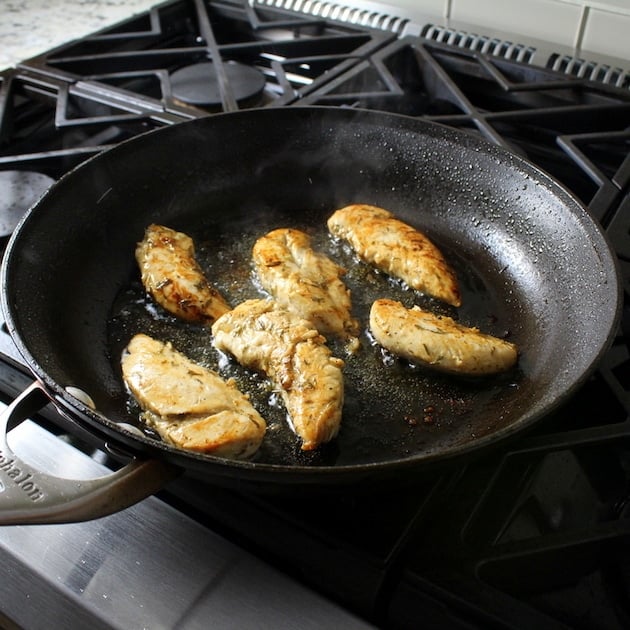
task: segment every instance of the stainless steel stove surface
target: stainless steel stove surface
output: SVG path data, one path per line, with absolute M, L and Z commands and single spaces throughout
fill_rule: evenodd
M 625 628 L 630 624 L 630 445 L 630 331 L 630 90 L 627 84 L 571 74 L 554 59 L 533 62 L 525 49 L 446 38 L 430 26 L 412 34 L 408 22 L 394 20 L 345 20 L 340 12 L 324 17 L 286 9 L 288 2 L 249 4 L 240 2 L 175 0 L 99 33 L 24 62 L 0 75 L 0 173 L 15 183 L 27 170 L 54 180 L 86 158 L 143 131 L 218 112 L 255 107 L 287 107 L 306 104 L 377 109 L 418 117 L 461 128 L 516 151 L 545 169 L 579 197 L 605 229 L 618 257 L 626 298 L 624 318 L 613 345 L 594 374 L 572 400 L 523 437 L 476 460 L 426 472 L 413 488 L 392 488 L 370 494 L 337 493 L 307 498 L 258 495 L 202 486 L 186 480 L 120 514 L 80 525 L 4 527 L 0 531 L 0 553 L 7 577 L 0 587 L 0 607 L 7 620 L 24 627 L 170 628 L 223 627 L 359 627 L 370 624 L 391 628 Z M 60 467 L 67 476 L 92 474 L 111 462 L 56 429 L 52 411 L 17 427 L 10 438 L 38 463 Z M 0 391 L 7 402 L 28 384 L 30 377 L 5 330 L 0 335 Z

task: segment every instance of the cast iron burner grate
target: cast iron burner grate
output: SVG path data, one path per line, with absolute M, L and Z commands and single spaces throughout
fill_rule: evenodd
M 86 159 L 140 133 L 185 120 L 134 100 L 121 99 L 109 94 L 104 94 L 93 86 L 80 83 L 71 83 L 24 69 L 8 70 L 0 75 L 0 170 L 34 170 L 56 179 Z
M 614 373 L 620 365 L 612 357 L 619 357 L 626 370 L 630 364 L 627 346 L 620 339 L 602 369 L 552 422 L 505 453 L 465 469 L 450 495 L 443 497 L 441 517 L 433 513 L 433 521 L 411 547 L 415 556 L 409 562 L 408 583 L 420 588 L 425 581 L 447 587 L 480 610 L 502 610 L 510 628 L 526 628 L 535 623 L 543 627 L 616 628 L 628 627 L 627 595 L 629 515 L 626 509 L 630 487 L 628 439 L 630 432 L 630 399 L 626 380 L 625 393 L 614 407 L 607 403 L 604 415 L 599 403 L 616 397 L 614 390 L 624 384 Z M 452 579 L 455 574 L 461 575 L 457 586 Z
M 621 200 L 621 193 L 627 185 L 630 171 L 628 151 L 630 108 L 630 95 L 628 91 L 512 61 L 419 38 L 409 37 L 393 42 L 333 79 L 320 89 L 302 98 L 301 104 L 328 105 L 374 109 L 418 117 L 463 129 L 517 152 L 547 171 L 573 191 L 601 221 Z
M 139 97 L 166 111 L 185 117 L 197 117 L 211 112 L 232 111 L 246 107 L 286 104 L 314 90 L 337 74 L 347 69 L 395 36 L 382 31 L 294 13 L 270 7 L 254 7 L 244 0 L 179 0 L 160 5 L 121 24 L 19 64 L 69 82 L 87 82 L 100 85 L 101 89 L 120 91 L 130 98 Z M 181 76 L 212 63 L 213 99 L 190 98 L 181 88 Z M 243 86 L 243 72 L 249 72 L 248 87 Z
M 0 169 L 23 171 L 56 179 L 87 158 L 141 132 L 218 112 L 261 106 L 278 106 L 294 101 L 344 71 L 392 39 L 392 34 L 271 8 L 255 8 L 245 1 L 178 0 L 167 2 L 122 23 L 18 64 L 18 68 L 0 73 Z

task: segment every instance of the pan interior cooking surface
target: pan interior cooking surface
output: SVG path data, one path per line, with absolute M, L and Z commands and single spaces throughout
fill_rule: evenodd
M 508 332 L 514 306 L 490 276 L 490 269 L 475 269 L 475 262 L 447 247 L 441 247 L 456 268 L 463 288 L 466 306 L 456 309 L 411 290 L 358 260 L 348 247 L 329 238 L 326 229 L 327 215 L 301 208 L 291 212 L 271 212 L 259 217 L 207 226 L 201 232 L 192 225 L 176 227 L 196 237 L 197 256 L 207 276 L 231 305 L 266 296 L 257 285 L 251 262 L 252 246 L 257 238 L 277 227 L 296 227 L 310 234 L 314 249 L 325 253 L 348 271 L 344 279 L 353 296 L 353 313 L 362 321 L 361 349 L 352 355 L 347 352 L 342 342 L 329 338 L 329 344 L 335 355 L 344 359 L 345 405 L 340 435 L 333 442 L 309 453 L 300 452 L 298 439 L 289 428 L 283 405 L 268 379 L 243 368 L 212 347 L 210 330 L 202 326 L 185 323 L 156 306 L 136 278 L 120 295 L 113 308 L 108 337 L 116 369 L 122 350 L 134 333 L 143 332 L 172 344 L 193 360 L 236 380 L 268 422 L 267 436 L 254 461 L 277 464 L 347 465 L 395 459 L 402 455 L 433 451 L 435 441 L 457 444 L 497 430 L 511 420 L 513 412 L 505 408 L 514 388 L 527 387 L 527 380 L 519 368 L 491 378 L 465 378 L 443 375 L 398 360 L 373 343 L 366 329 L 370 305 L 379 297 L 395 298 L 410 307 L 415 304 L 437 313 L 453 316 L 470 325 L 478 325 L 484 330 L 504 337 Z M 488 422 L 482 426 L 470 420 L 483 409 Z M 133 416 L 138 416 L 139 408 L 132 402 L 129 406 Z M 521 363 L 527 365 L 526 350 Z
M 619 282 L 613 257 L 599 229 L 573 197 L 524 160 L 465 133 L 406 117 L 332 108 L 260 109 L 209 117 L 148 133 L 91 159 L 53 186 L 14 232 L 3 263 L 3 305 L 9 330 L 34 373 L 62 403 L 93 430 L 145 452 L 162 454 L 201 471 L 210 467 L 221 475 L 261 471 L 271 461 L 273 470 L 355 470 L 367 464 L 414 463 L 470 452 L 531 425 L 563 401 L 579 386 L 607 347 L 619 313 Z M 308 230 L 315 245 L 347 268 L 355 313 L 365 326 L 368 306 L 375 297 L 397 297 L 408 305 L 414 302 L 516 343 L 522 351 L 517 369 L 492 379 L 462 379 L 431 373 L 385 356 L 363 333 L 361 353 L 354 358 L 333 346 L 346 363 L 347 399 L 339 438 L 315 453 L 304 454 L 287 428 L 283 410 L 263 378 L 250 376 L 214 353 L 207 330 L 180 323 L 153 308 L 141 291 L 133 250 L 151 222 L 187 232 L 195 239 L 203 267 L 232 303 L 261 294 L 252 280 L 249 260 L 254 240 L 276 226 Z M 131 335 L 139 330 L 168 340 L 193 359 L 237 377 L 270 421 L 269 437 L 254 464 L 237 464 L 177 451 L 153 439 L 137 438 L 119 427 L 119 423 L 139 423 L 120 376 L 120 351 Z M 333 211 L 352 202 L 378 205 L 425 232 L 442 250 L 461 278 L 463 306 L 456 311 L 409 291 L 366 267 L 326 235 L 325 222 Z M 82 388 L 95 400 L 98 413 L 91 412 L 65 393 L 67 385 Z

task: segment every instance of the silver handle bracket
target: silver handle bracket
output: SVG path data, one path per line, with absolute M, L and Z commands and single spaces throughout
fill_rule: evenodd
M 35 468 L 15 454 L 7 442 L 8 431 L 33 415 L 49 402 L 50 398 L 40 384 L 35 382 L 13 401 L 0 416 L 0 525 L 21 524 L 78 522 L 102 517 L 122 510 L 138 502 L 159 490 L 181 473 L 180 469 L 168 463 L 157 460 L 142 460 L 135 458 L 120 469 L 97 478 L 76 480 L 55 476 Z

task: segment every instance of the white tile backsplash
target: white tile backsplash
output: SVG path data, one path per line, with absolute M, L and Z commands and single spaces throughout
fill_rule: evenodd
M 588 15 L 583 34 L 582 48 L 587 51 L 591 50 L 630 61 L 630 16 L 614 12 L 597 9 L 590 9 Z
M 480 24 L 493 29 L 558 43 L 564 46 L 573 46 L 580 23 L 582 8 L 574 4 L 549 0 L 452 0 L 450 18 L 472 24 Z
M 489 34 L 483 32 L 484 27 L 540 40 L 575 49 L 578 56 L 582 55 L 588 58 L 588 52 L 618 57 L 629 62 L 626 67 L 630 67 L 630 0 L 389 0 L 384 0 L 390 6 L 394 5 L 408 11 L 417 11 L 424 15 L 434 15 L 436 23 L 447 26 L 459 22 L 475 27 L 476 34 Z M 354 5 L 361 0 L 352 0 Z M 335 0 L 341 3 L 345 0 Z

